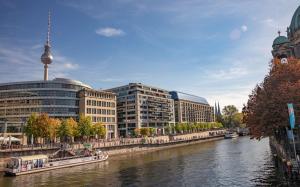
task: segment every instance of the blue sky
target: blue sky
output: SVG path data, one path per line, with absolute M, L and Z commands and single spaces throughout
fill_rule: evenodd
M 76 79 L 90 85 L 96 89 L 103 89 L 126 84 L 130 82 L 139 82 L 171 90 L 176 90 L 206 97 L 212 106 L 215 101 L 219 101 L 221 106 L 234 104 L 241 110 L 243 103 L 247 102 L 248 95 L 257 83 L 261 82 L 268 69 L 268 64 L 271 59 L 271 45 L 279 30 L 284 32 L 289 24 L 295 10 L 300 4 L 297 0 L 262 0 L 258 1 L 248 0 L 120 0 L 78 0 L 74 1 L 18 0 L 0 0 L 0 82 L 8 82 L 30 80 L 41 80 L 43 76 L 43 65 L 39 63 L 46 37 L 48 9 L 52 11 L 52 21 L 51 42 L 54 60 L 49 69 L 49 78 L 62 77 Z

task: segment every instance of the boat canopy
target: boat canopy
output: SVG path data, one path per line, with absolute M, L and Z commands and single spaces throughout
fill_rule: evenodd
M 20 142 L 20 139 L 13 137 L 9 137 L 3 138 L 5 137 L 0 137 L 0 142 L 5 141 L 9 142 L 7 141 L 16 142 Z
M 28 156 L 16 157 L 22 160 L 23 161 L 35 160 L 40 159 L 48 159 L 48 157 L 49 156 L 45 155 L 39 154 L 41 155 L 36 155 Z

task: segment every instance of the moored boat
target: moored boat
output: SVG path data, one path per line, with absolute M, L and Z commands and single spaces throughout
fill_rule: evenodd
M 49 156 L 45 155 L 37 155 L 17 157 L 12 157 L 7 165 L 7 166 L 4 171 L 5 171 L 5 175 L 15 176 L 20 175 L 33 173 L 51 170 L 56 169 L 69 167 L 92 163 L 104 161 L 108 159 L 108 155 L 99 150 L 96 150 L 98 151 L 94 151 L 92 154 L 86 155 L 77 155 L 69 157 L 57 158 L 49 158 Z
M 235 132 L 227 132 L 224 136 L 225 139 L 230 139 L 239 137 L 237 136 L 239 135 Z

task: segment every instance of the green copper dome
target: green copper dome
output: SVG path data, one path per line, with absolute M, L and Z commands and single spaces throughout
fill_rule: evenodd
M 276 45 L 280 45 L 286 43 L 290 42 L 289 41 L 287 37 L 283 36 L 279 36 L 276 38 L 275 39 L 273 42 L 273 46 Z
M 291 33 L 295 33 L 299 28 L 300 30 L 300 5 L 295 12 L 292 18 L 292 20 L 289 28 Z

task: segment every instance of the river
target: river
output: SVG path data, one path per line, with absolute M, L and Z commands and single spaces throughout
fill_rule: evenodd
M 65 187 L 70 186 L 84 186 L 88 187 L 101 186 L 123 186 L 138 187 L 142 186 L 157 187 L 162 186 L 166 187 L 187 186 L 244 186 L 242 187 L 250 186 L 281 185 L 285 183 L 278 179 L 273 163 L 268 139 L 264 139 L 260 141 L 250 140 L 248 136 L 240 138 L 214 141 L 179 147 L 166 149 L 158 151 L 135 154 L 123 155 L 111 157 L 108 161 L 100 163 L 55 170 L 39 173 L 15 177 L 0 177 L 0 186 L 17 186 L 21 187 L 32 186 L 61 186 Z

